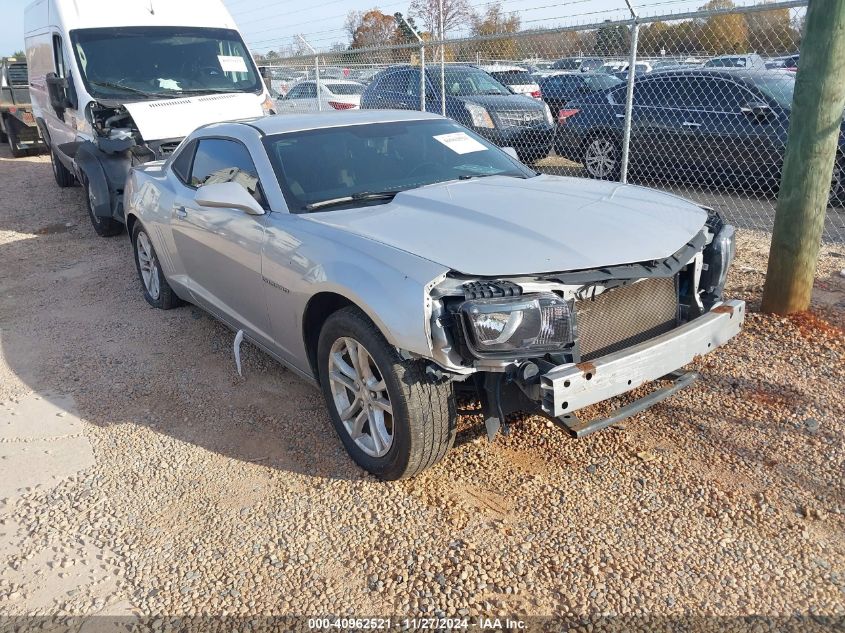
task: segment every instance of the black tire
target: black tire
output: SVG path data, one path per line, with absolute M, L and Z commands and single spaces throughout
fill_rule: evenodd
M 83 189 L 85 202 L 93 228 L 99 237 L 111 237 L 122 233 L 124 227 L 122 223 L 112 218 L 106 218 L 97 216 L 94 212 L 92 194 L 87 179 L 83 178 Z
M 350 306 L 337 311 L 328 318 L 320 333 L 317 353 L 318 371 L 321 388 L 335 429 L 353 460 L 364 469 L 382 480 L 394 480 L 412 477 L 441 460 L 454 443 L 456 428 L 456 413 L 453 389 L 450 384 L 436 381 L 426 373 L 424 362 L 416 360 L 403 360 L 368 317 L 358 307 Z M 343 338 L 352 339 L 364 347 L 374 362 L 380 377 L 384 382 L 393 413 L 391 424 L 392 442 L 386 454 L 380 457 L 372 456 L 359 447 L 342 422 L 329 379 L 329 359 L 332 346 Z
M 75 184 L 76 180 L 74 176 L 61 162 L 57 157 L 55 150 L 50 149 L 51 162 L 55 180 L 57 184 L 60 188 L 64 188 L 72 186 Z
M 149 236 L 142 224 L 138 220 L 133 227 L 131 238 L 134 258 L 145 300 L 152 306 L 164 310 L 168 310 L 182 305 L 182 301 L 171 288 L 165 277 Z M 139 255 L 138 241 L 141 234 L 146 238 L 149 249 L 149 258 L 154 263 L 151 274 L 156 274 L 158 293 L 155 297 L 155 286 L 152 293 L 148 287 L 142 271 L 142 259 L 146 259 L 143 255 Z
M 618 180 L 621 172 L 621 164 L 622 150 L 618 141 L 610 135 L 598 134 L 584 143 L 582 154 L 582 163 L 587 174 L 592 178 L 604 180 Z M 601 160 L 602 151 L 607 157 L 606 161 Z
M 831 188 L 829 196 L 829 206 L 836 208 L 845 207 L 845 156 L 837 155 L 833 172 Z
M 18 143 L 18 139 L 16 134 L 14 130 L 10 127 L 6 135 L 6 141 L 13 157 L 16 158 L 20 158 L 26 154 L 26 150 L 19 149 L 17 145 Z

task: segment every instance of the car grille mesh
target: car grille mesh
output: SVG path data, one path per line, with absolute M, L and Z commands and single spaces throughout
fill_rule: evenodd
M 499 127 L 529 127 L 544 122 L 545 118 L 544 110 L 522 110 L 512 111 L 506 110 L 504 111 L 498 111 L 494 113 L 498 121 Z
M 677 325 L 678 301 L 674 278 L 647 279 L 631 285 L 607 291 L 594 299 L 575 302 L 577 329 L 582 360 L 589 360 L 630 346 L 671 330 Z

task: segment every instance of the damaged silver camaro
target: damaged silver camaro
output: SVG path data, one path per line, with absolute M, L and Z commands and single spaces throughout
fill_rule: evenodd
M 127 183 L 127 220 L 144 297 L 152 305 L 166 310 L 186 301 L 203 307 L 288 367 L 321 386 L 335 430 L 355 462 L 375 475 L 388 480 L 411 476 L 440 460 L 455 440 L 456 394 L 466 391 L 481 401 L 488 436 L 505 429 L 508 415 L 517 411 L 546 416 L 578 438 L 647 408 L 692 382 L 697 375 L 681 368 L 730 340 L 741 329 L 746 305 L 721 296 L 734 252 L 734 229 L 712 211 L 678 197 L 636 186 L 538 174 L 482 138 L 442 116 L 414 112 L 364 111 L 275 117 L 205 126 L 192 133 L 169 159 L 133 168 Z M 600 419 L 579 419 L 578 410 L 663 378 L 647 395 Z

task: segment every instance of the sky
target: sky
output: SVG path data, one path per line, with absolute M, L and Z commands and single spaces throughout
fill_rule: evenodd
M 334 43 L 349 43 L 343 27 L 347 13 L 352 10 L 367 10 L 375 7 L 388 14 L 398 11 L 406 13 L 410 0 L 385 0 L 378 2 L 371 0 L 224 0 L 253 52 L 261 53 L 290 44 L 299 33 L 317 50 L 327 49 Z M 505 11 L 519 12 L 524 28 L 599 22 L 606 19 L 619 19 L 629 17 L 624 0 L 501 0 Z M 24 7 L 32 0 L 1 0 L 3 18 L 0 22 L 0 55 L 7 55 L 24 47 L 23 28 Z M 643 16 L 694 10 L 707 0 L 631 0 Z M 481 13 L 491 4 L 491 0 L 467 0 L 472 6 Z M 755 0 L 739 0 L 736 4 L 753 4 Z M 182 0 L 166 0 L 177 3 Z M 137 0 L 118 0 L 122 2 Z

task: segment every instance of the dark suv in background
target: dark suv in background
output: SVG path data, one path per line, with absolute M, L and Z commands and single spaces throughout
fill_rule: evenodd
M 445 94 L 445 115 L 455 120 L 501 147 L 513 147 L 522 162 L 532 162 L 549 156 L 555 128 L 549 108 L 542 102 L 523 95 L 517 95 L 486 72 L 476 67 L 464 65 L 450 65 L 445 68 L 444 78 Z M 379 73 L 367 87 L 362 96 L 361 109 L 402 109 L 419 110 L 421 106 L 420 93 L 420 69 L 409 66 L 396 66 Z M 428 67 L 426 71 L 426 111 L 441 113 L 440 69 Z
M 754 186 L 774 191 L 779 183 L 787 138 L 795 75 L 787 71 L 701 68 L 654 72 L 635 82 L 629 162 L 630 174 L 647 174 L 664 178 L 726 183 L 743 188 Z M 563 116 L 559 116 L 555 147 L 558 154 L 583 164 L 589 176 L 605 179 L 618 179 L 620 168 L 626 85 L 608 91 L 584 95 L 568 102 Z M 845 134 L 841 133 L 831 192 L 831 201 L 840 204 L 845 200 L 845 161 Z

